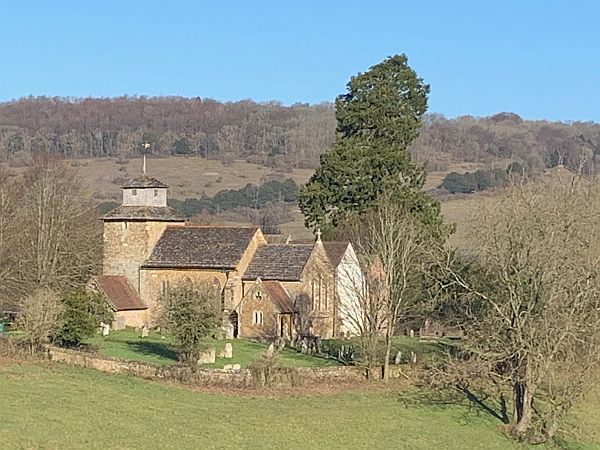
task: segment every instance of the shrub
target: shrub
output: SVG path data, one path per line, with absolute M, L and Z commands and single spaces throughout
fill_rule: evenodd
M 203 284 L 197 284 L 188 280 L 164 293 L 160 299 L 159 324 L 171 333 L 179 349 L 179 357 L 182 362 L 193 367 L 197 366 L 198 359 L 204 347 L 203 340 L 210 335 L 214 334 L 222 319 L 219 289 L 207 283 Z
M 63 318 L 64 307 L 59 297 L 54 291 L 47 289 L 38 289 L 23 299 L 20 306 L 21 312 L 17 321 L 17 327 L 21 330 L 25 332 L 27 336 L 26 340 L 30 347 L 32 354 L 42 346 L 42 344 L 50 341 L 50 337 L 60 329 Z
M 263 387 L 271 387 L 276 380 L 277 371 L 280 365 L 280 361 L 278 353 L 271 345 L 261 356 L 251 363 L 248 367 L 257 385 Z
M 61 325 L 55 334 L 54 339 L 59 345 L 71 347 L 80 345 L 83 340 L 94 335 L 101 322 L 108 323 L 112 323 L 114 315 L 105 299 L 101 294 L 89 291 L 83 287 L 76 290 L 69 292 L 63 297 L 62 302 L 64 309 Z

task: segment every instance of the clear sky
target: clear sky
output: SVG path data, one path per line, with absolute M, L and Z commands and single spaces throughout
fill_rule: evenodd
M 600 121 L 600 1 L 557 1 L 549 0 L 477 1 L 279 0 L 265 1 L 101 0 L 55 1 L 0 0 L 0 101 L 31 95 L 64 96 L 170 95 L 209 97 L 224 101 L 250 98 L 257 101 L 277 100 L 286 103 L 331 101 L 344 90 L 349 77 L 393 54 L 406 53 L 413 68 L 431 85 L 430 110 L 452 117 L 467 114 L 480 116 L 508 110 L 533 119 Z

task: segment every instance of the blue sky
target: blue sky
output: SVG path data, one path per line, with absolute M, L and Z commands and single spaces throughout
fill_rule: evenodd
M 230 1 L 111 1 L 56 1 L 0 0 L 0 101 L 31 95 L 70 96 L 163 95 L 201 96 L 224 100 L 253 99 L 259 101 L 277 100 L 285 103 L 330 101 L 343 92 L 349 77 L 393 54 L 406 53 L 413 68 L 431 85 L 430 110 L 452 117 L 467 114 L 480 116 L 508 110 L 533 119 L 600 121 L 600 1 L 523 0 L 519 1 L 380 1 L 376 0 Z

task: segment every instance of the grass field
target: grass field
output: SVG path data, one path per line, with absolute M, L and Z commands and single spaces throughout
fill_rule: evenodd
M 87 342 L 96 347 L 101 355 L 132 360 L 169 365 L 175 362 L 177 357 L 171 337 L 162 338 L 158 334 L 152 333 L 146 338 L 141 339 L 138 333 L 131 331 L 113 331 L 108 337 L 97 336 Z M 222 368 L 226 364 L 239 364 L 245 368 L 264 353 L 267 347 L 261 344 L 240 339 L 225 341 L 217 341 L 210 339 L 206 344 L 216 349 L 217 357 L 227 341 L 233 344 L 233 359 L 217 358 L 215 363 L 203 366 L 210 368 Z M 318 367 L 339 365 L 338 361 L 299 353 L 292 349 L 285 348 L 280 354 L 280 362 L 282 366 L 291 367 Z
M 248 163 L 244 161 L 234 161 L 230 166 L 225 166 L 219 161 L 209 160 L 199 157 L 171 157 L 148 159 L 148 174 L 164 182 L 170 187 L 169 197 L 177 199 L 194 198 L 200 197 L 203 193 L 210 196 L 221 190 L 228 189 L 239 189 L 249 183 L 260 184 L 266 181 L 265 177 L 274 171 L 268 167 Z M 114 158 L 104 158 L 102 159 L 79 160 L 72 162 L 78 165 L 78 169 L 92 192 L 101 193 L 105 200 L 112 198 L 119 199 L 121 194 L 120 183 L 114 183 L 116 179 L 123 177 L 134 177 L 142 174 L 142 162 L 140 158 L 132 158 L 124 164 L 118 164 Z M 295 169 L 289 173 L 283 174 L 283 178 L 291 178 L 299 184 L 305 183 L 314 171 L 310 169 Z
M 112 375 L 60 365 L 0 364 L 0 436 L 2 448 L 39 448 L 50 449 L 93 448 L 233 448 L 256 449 L 268 448 L 303 449 L 321 448 L 410 449 L 527 449 L 512 442 L 498 432 L 499 423 L 486 416 L 473 413 L 460 406 L 434 407 L 411 407 L 400 401 L 398 395 L 393 393 L 359 391 L 315 397 L 298 397 L 282 396 L 273 398 L 207 394 L 120 375 Z M 587 449 L 597 448 L 588 434 L 576 448 Z M 597 416 L 588 427 L 600 426 Z

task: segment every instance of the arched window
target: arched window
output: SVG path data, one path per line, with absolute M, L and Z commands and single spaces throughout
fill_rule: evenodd
M 323 275 L 319 274 L 318 283 L 318 309 L 321 310 L 322 308 L 322 276 Z
M 254 311 L 253 314 L 253 324 L 255 325 L 259 325 L 259 326 L 263 324 L 263 312 L 261 311 Z

